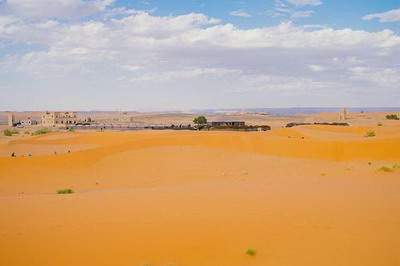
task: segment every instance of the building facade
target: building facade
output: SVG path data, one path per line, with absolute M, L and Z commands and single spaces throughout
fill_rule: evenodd
M 47 113 L 43 114 L 41 120 L 42 126 L 49 127 L 62 127 L 64 126 L 75 125 L 80 122 L 75 112 L 45 112 Z
M 245 126 L 245 122 L 243 121 L 215 121 L 208 124 L 212 127 L 243 127 Z

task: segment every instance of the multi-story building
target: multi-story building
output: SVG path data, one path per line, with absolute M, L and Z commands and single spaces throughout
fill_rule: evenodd
M 46 112 L 46 113 L 42 115 L 41 122 L 42 122 L 42 126 L 49 127 L 59 127 L 73 125 L 74 125 L 80 122 L 79 121 L 75 112 Z

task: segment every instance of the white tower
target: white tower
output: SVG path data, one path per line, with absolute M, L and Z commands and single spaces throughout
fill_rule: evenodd
M 339 115 L 339 119 L 342 120 L 347 120 L 348 116 L 348 113 L 347 108 L 343 108 L 340 113 Z
M 15 123 L 15 119 L 14 114 L 10 112 L 9 114 L 8 112 L 8 125 L 9 127 L 13 127 Z

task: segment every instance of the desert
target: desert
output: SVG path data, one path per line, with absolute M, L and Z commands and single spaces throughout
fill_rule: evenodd
M 400 0 L 251 0 L 0 0 L 0 266 L 400 266 Z
M 397 247 L 400 243 L 400 193 L 400 124 L 396 121 L 385 120 L 383 113 L 351 114 L 351 126 L 308 125 L 286 128 L 278 125 L 266 132 L 142 130 L 138 131 L 70 131 L 60 130 L 37 136 L 20 134 L 10 137 L 1 136 L 0 153 L 0 265 L 20 265 L 220 265 L 398 265 L 400 261 Z M 325 117 L 326 121 L 335 114 L 319 114 L 304 120 L 310 121 L 318 117 Z M 62 189 L 70 189 L 73 194 L 57 194 Z M 366 137 L 366 131 L 375 131 L 375 137 Z M 283 125 L 287 119 L 274 118 Z M 9 156 L 13 150 L 17 157 Z

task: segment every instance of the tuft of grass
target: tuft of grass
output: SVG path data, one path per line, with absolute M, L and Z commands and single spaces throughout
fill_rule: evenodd
M 397 163 L 393 165 L 392 168 L 395 169 L 400 169 L 400 163 Z
M 16 134 L 20 134 L 19 133 L 16 129 L 11 130 L 9 129 L 5 129 L 3 132 L 4 135 L 7 136 L 11 136 Z
M 365 137 L 375 137 L 376 135 L 375 131 L 369 130 L 371 131 L 367 131 Z
M 388 114 L 390 115 L 386 115 L 386 119 L 391 120 L 400 120 L 400 119 L 397 114 Z
M 377 126 L 383 126 L 383 124 L 382 123 L 378 123 Z
M 4 136 L 12 136 L 13 135 L 11 130 L 7 129 L 6 128 L 3 132 Z
M 75 130 L 75 129 L 71 127 L 69 128 L 68 129 L 69 132 L 74 132 Z
M 39 129 L 32 133 L 32 135 L 41 135 L 46 134 L 50 132 L 50 130 L 46 128 L 41 128 L 43 129 Z
M 57 194 L 71 194 L 75 192 L 71 189 L 59 189 L 61 190 L 57 190 Z
M 251 248 L 249 248 L 248 250 L 247 248 L 246 255 L 251 256 L 255 256 L 257 253 L 255 249 Z
M 380 170 L 378 171 L 389 173 L 394 171 L 393 168 L 387 167 L 388 166 L 383 166 L 377 170 Z

